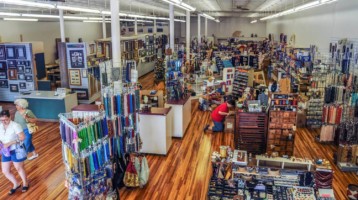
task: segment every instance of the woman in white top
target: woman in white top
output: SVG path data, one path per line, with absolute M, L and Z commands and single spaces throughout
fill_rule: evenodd
M 20 185 L 11 171 L 11 163 L 13 163 L 15 168 L 20 176 L 22 180 L 23 187 L 22 188 L 22 192 L 26 192 L 29 187 L 27 180 L 26 173 L 24 167 L 24 161 L 26 158 L 20 160 L 16 158 L 16 154 L 15 150 L 16 148 L 16 144 L 25 139 L 25 136 L 22 128 L 19 124 L 15 122 L 10 120 L 10 114 L 8 110 L 4 110 L 0 112 L 0 141 L 3 145 L 4 148 L 8 148 L 10 152 L 10 156 L 6 156 L 2 154 L 1 164 L 3 173 L 9 181 L 11 181 L 14 187 L 9 191 L 9 195 L 15 193 L 17 189 L 21 187 L 21 183 Z

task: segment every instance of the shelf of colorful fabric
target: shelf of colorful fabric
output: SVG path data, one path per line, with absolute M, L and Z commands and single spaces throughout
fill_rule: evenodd
M 112 164 L 110 158 L 113 154 L 109 138 L 113 132 L 109 130 L 107 121 L 104 113 L 95 113 L 91 112 L 86 115 L 77 116 L 71 113 L 60 114 L 60 133 L 62 141 L 63 160 L 65 165 L 66 173 L 66 185 L 69 190 L 69 199 L 87 199 L 102 196 L 112 189 L 110 184 L 113 173 Z

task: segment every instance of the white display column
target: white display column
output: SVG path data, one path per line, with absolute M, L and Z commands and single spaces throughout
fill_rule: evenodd
M 59 9 L 60 25 L 60 26 L 61 42 L 65 42 L 65 32 L 64 21 L 63 10 L 61 9 Z
M 120 35 L 119 8 L 119 0 L 110 0 L 111 14 L 111 33 L 112 45 L 113 63 L 113 67 L 121 67 L 121 59 L 120 40 Z
M 106 16 L 102 15 L 102 31 L 103 35 L 102 33 L 103 37 L 103 38 L 107 38 L 106 26 L 105 17 Z
M 200 46 L 201 40 L 201 21 L 199 13 L 198 15 L 198 46 Z
M 207 39 L 208 35 L 208 20 L 209 19 L 205 18 L 205 39 Z
M 186 13 L 186 48 L 187 60 L 191 61 L 190 60 L 190 11 L 187 10 Z
M 171 48 L 173 52 L 174 50 L 174 5 L 170 4 L 169 5 L 169 9 L 170 25 L 170 50 Z
M 138 22 L 137 19 L 138 18 L 135 18 L 134 27 L 135 36 L 136 35 L 138 35 L 138 23 L 136 22 Z
M 153 33 L 156 34 L 157 32 L 157 22 L 155 18 L 154 21 L 154 25 L 153 30 L 154 28 Z

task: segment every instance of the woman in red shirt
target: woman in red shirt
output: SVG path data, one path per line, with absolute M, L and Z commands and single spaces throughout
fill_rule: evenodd
M 215 126 L 211 127 L 208 125 L 205 126 L 204 131 L 205 133 L 208 129 L 209 131 L 218 132 L 222 132 L 224 129 L 224 123 L 225 117 L 230 115 L 229 108 L 235 107 L 235 100 L 231 99 L 224 103 L 223 103 L 216 108 L 212 113 L 211 115 L 214 125 Z

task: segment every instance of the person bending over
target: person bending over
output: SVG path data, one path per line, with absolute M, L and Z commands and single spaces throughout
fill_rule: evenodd
M 214 125 L 214 126 L 211 127 L 208 125 L 205 126 L 204 131 L 205 132 L 208 130 L 214 132 L 222 132 L 224 129 L 224 123 L 225 117 L 230 115 L 233 113 L 229 112 L 229 108 L 235 107 L 235 100 L 231 99 L 224 103 L 223 103 L 216 108 L 211 114 L 211 117 L 213 121 Z

